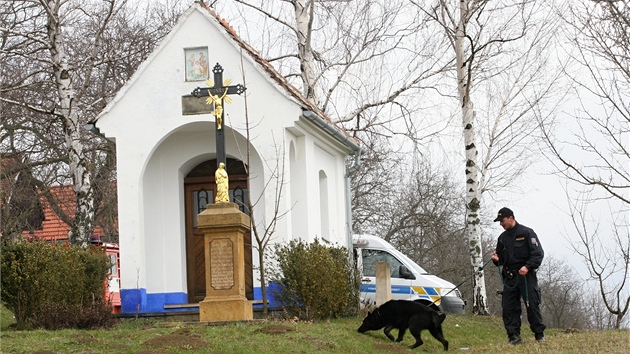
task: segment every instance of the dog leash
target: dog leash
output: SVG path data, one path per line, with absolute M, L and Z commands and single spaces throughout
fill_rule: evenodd
M 513 289 L 518 285 L 518 278 L 516 278 L 516 282 L 513 286 L 509 286 L 505 281 L 502 275 L 501 265 L 499 263 L 498 271 L 499 269 L 499 276 L 503 285 L 508 288 Z M 520 274 L 518 275 L 524 279 L 525 291 L 525 304 L 528 309 L 529 307 L 529 302 L 528 287 L 527 280 L 526 276 L 521 276 Z M 440 296 L 440 299 L 446 296 L 469 280 L 470 279 L 466 279 L 460 283 L 445 294 Z M 478 271 L 482 271 L 492 260 L 490 257 L 482 266 L 478 268 Z M 428 306 L 434 305 L 437 300 L 433 300 Z
M 462 285 L 470 279 L 465 279 L 453 288 L 443 295 L 440 295 L 440 299 L 446 296 L 452 292 L 456 289 L 457 289 Z M 483 271 L 484 268 L 489 264 L 492 259 L 493 258 L 491 258 L 482 265 L 482 266 L 478 268 L 478 271 Z M 436 300 L 433 300 L 428 306 L 434 305 Z
M 478 268 L 478 271 L 482 271 L 490 262 L 491 260 L 492 262 L 492 258 L 490 258 L 489 260 L 488 258 L 488 262 L 487 260 L 484 265 Z
M 499 276 L 503 285 L 509 289 L 513 289 L 517 287 L 519 277 L 522 277 L 524 281 L 525 289 L 525 296 L 524 300 L 525 302 L 526 308 L 529 308 L 529 301 L 528 290 L 527 277 L 519 274 L 517 274 L 516 280 L 513 286 L 508 285 L 502 275 L 502 272 L 501 267 L 498 267 L 499 271 Z

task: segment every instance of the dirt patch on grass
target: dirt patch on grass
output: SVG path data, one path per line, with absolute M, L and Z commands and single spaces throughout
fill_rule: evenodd
M 178 329 L 174 332 L 172 334 L 182 335 L 191 336 L 198 336 L 198 335 L 194 333 L 191 327 L 183 327 Z
M 156 348 L 178 348 L 191 350 L 194 349 L 207 348 L 210 344 L 205 340 L 200 338 L 194 334 L 187 334 L 174 333 L 158 336 L 144 342 L 145 345 Z
M 88 345 L 96 343 L 98 343 L 99 340 L 90 334 L 86 333 L 79 333 L 81 334 L 76 334 L 73 338 L 73 339 L 77 344 L 84 345 Z
M 301 338 L 304 341 L 308 341 L 312 343 L 316 346 L 321 350 L 327 352 L 332 352 L 330 353 L 337 352 L 339 349 L 339 345 L 334 342 L 321 338 L 309 335 L 302 335 Z
M 261 333 L 272 334 L 283 334 L 285 333 L 294 331 L 294 328 L 282 325 L 269 325 L 267 326 L 266 326 L 256 330 L 255 332 Z

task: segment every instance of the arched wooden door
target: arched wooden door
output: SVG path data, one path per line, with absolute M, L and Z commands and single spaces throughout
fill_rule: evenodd
M 217 165 L 215 160 L 208 160 L 196 166 L 186 177 L 184 181 L 186 224 L 186 243 L 187 277 L 188 303 L 198 303 L 206 297 L 205 270 L 205 252 L 203 242 L 204 238 L 203 234 L 197 227 L 197 215 L 205 209 L 206 205 L 214 203 L 214 198 L 216 194 L 216 188 L 214 174 Z M 241 211 L 249 215 L 248 209 L 244 206 L 249 206 L 247 191 L 247 176 L 244 164 L 240 161 L 228 158 L 226 165 L 230 183 L 229 188 L 230 201 L 239 205 Z M 245 279 L 246 295 L 249 300 L 253 300 L 253 272 L 251 235 L 249 231 L 245 236 Z

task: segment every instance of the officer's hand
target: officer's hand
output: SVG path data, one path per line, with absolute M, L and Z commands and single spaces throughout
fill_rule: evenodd
M 495 251 L 492 256 L 493 257 L 491 257 L 494 262 L 498 262 L 499 261 L 499 257 L 497 253 Z
M 520 268 L 519 273 L 521 276 L 525 276 L 528 272 L 528 268 L 525 266 L 524 266 Z

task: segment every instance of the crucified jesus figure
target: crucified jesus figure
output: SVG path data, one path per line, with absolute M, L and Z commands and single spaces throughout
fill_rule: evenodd
M 214 95 L 210 94 L 210 91 L 208 92 L 209 96 L 206 101 L 207 105 L 208 104 L 214 103 L 215 109 L 211 114 L 215 116 L 217 124 L 217 129 L 222 129 L 222 122 L 223 108 L 222 106 L 223 100 L 226 96 L 228 92 L 228 88 L 226 88 L 222 96 Z

